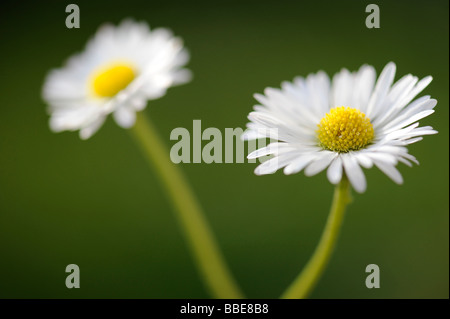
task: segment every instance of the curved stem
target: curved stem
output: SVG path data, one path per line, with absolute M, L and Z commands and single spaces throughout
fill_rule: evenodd
M 282 295 L 281 298 L 288 299 L 297 299 L 307 298 L 310 293 L 318 282 L 328 263 L 337 240 L 338 235 L 343 219 L 346 206 L 351 202 L 350 189 L 349 182 L 345 175 L 344 175 L 340 183 L 336 186 L 333 199 L 331 210 L 324 230 L 319 243 L 313 255 L 306 265 L 303 270 L 294 281 Z
M 206 282 L 206 286 L 215 298 L 244 298 L 235 282 L 226 264 L 207 222 L 204 217 L 200 206 L 180 169 L 176 165 L 172 163 L 169 157 L 169 152 L 161 141 L 157 132 L 150 121 L 146 119 L 145 115 L 142 111 L 138 116 L 136 123 L 130 130 L 138 145 L 139 145 L 150 164 L 154 166 L 156 172 L 159 176 L 169 196 L 174 207 L 174 210 L 186 237 L 188 245 L 201 274 Z

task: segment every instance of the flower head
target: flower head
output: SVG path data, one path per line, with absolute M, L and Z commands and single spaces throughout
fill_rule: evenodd
M 420 127 L 417 121 L 433 113 L 437 101 L 426 96 L 413 100 L 432 80 L 430 75 L 421 80 L 409 74 L 394 83 L 396 65 L 391 62 L 385 66 L 377 81 L 373 66 L 363 65 L 356 73 L 343 69 L 331 79 L 323 72 L 295 78 L 293 82 L 283 82 L 281 89 L 266 88 L 263 95 L 255 94 L 255 98 L 260 102 L 249 115 L 248 129 L 242 137 L 247 140 L 259 138 L 273 137 L 279 141 L 250 153 L 247 158 L 256 158 L 268 155 L 274 156 L 257 167 L 255 171 L 256 175 L 271 174 L 284 167 L 284 174 L 294 174 L 304 169 L 305 175 L 312 176 L 327 168 L 327 177 L 332 184 L 338 184 L 345 173 L 354 189 L 359 192 L 364 192 L 366 188 L 366 179 L 361 167 L 369 168 L 375 165 L 395 182 L 400 184 L 404 181 L 396 166 L 400 161 L 411 167 L 411 162 L 418 163 L 414 156 L 408 153 L 407 145 L 422 140 L 422 136 L 437 133 L 431 126 Z
M 43 89 L 43 98 L 49 103 L 50 127 L 55 132 L 66 130 L 80 130 L 80 138 L 86 139 L 96 132 L 103 123 L 108 114 L 113 113 L 114 118 L 118 125 L 125 128 L 133 126 L 137 112 L 145 108 L 147 101 L 161 97 L 170 86 L 190 81 L 190 71 L 181 68 L 189 61 L 189 56 L 180 38 L 173 37 L 169 30 L 161 28 L 151 31 L 146 23 L 142 22 L 138 23 L 131 20 L 126 20 L 116 27 L 108 24 L 101 26 L 95 35 L 88 43 L 84 52 L 71 57 L 63 68 L 54 70 L 48 74 Z

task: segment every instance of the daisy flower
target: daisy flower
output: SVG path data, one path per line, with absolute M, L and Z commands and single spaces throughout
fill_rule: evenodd
M 303 77 L 296 77 L 293 82 L 282 82 L 281 89 L 265 88 L 264 95 L 255 94 L 254 98 L 260 102 L 249 115 L 248 128 L 242 139 L 250 139 L 274 137 L 277 141 L 248 155 L 249 159 L 257 158 L 268 155 L 274 156 L 260 165 L 255 170 L 256 175 L 271 174 L 284 167 L 284 174 L 293 174 L 304 170 L 305 175 L 312 176 L 326 169 L 329 181 L 337 185 L 345 174 L 356 191 L 361 193 L 366 190 L 366 179 L 362 168 L 370 168 L 374 165 L 395 182 L 401 184 L 404 180 L 395 166 L 400 162 L 412 167 L 411 162 L 418 163 L 414 156 L 408 153 L 407 145 L 422 140 L 422 136 L 437 133 L 431 126 L 420 127 L 417 121 L 433 113 L 437 101 L 426 95 L 412 101 L 431 81 L 432 77 L 428 76 L 420 80 L 411 74 L 406 75 L 394 83 L 396 67 L 392 62 L 386 65 L 377 80 L 373 66 L 364 65 L 357 71 L 353 73 L 344 68 L 330 80 L 326 73 L 320 72 Z
M 95 35 L 87 44 L 84 52 L 73 56 L 69 59 L 63 68 L 50 71 L 43 86 L 43 98 L 49 104 L 50 124 L 51 131 L 57 132 L 67 130 L 73 131 L 78 130 L 81 138 L 86 139 L 90 137 L 100 128 L 108 114 L 112 113 L 115 120 L 120 127 L 128 128 L 134 125 L 136 117 L 136 112 L 144 109 L 147 101 L 161 97 L 170 86 L 190 81 L 190 72 L 182 67 L 189 61 L 189 56 L 180 38 L 174 37 L 169 30 L 162 28 L 156 29 L 151 31 L 146 23 L 126 20 L 116 27 L 108 24 L 101 26 Z

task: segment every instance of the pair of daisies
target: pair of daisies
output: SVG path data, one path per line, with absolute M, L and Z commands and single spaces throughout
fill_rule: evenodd
M 285 174 L 294 174 L 303 170 L 308 177 L 327 169 L 329 182 L 338 184 L 345 174 L 356 191 L 365 192 L 366 180 L 361 167 L 369 168 L 375 165 L 395 182 L 401 184 L 403 179 L 396 167 L 399 161 L 411 166 L 411 162 L 418 163 L 414 156 L 408 153 L 406 146 L 421 140 L 422 136 L 438 133 L 429 126 L 419 127 L 419 120 L 433 113 L 437 101 L 426 96 L 413 100 L 433 79 L 429 76 L 421 79 L 409 74 L 394 83 L 396 65 L 391 62 L 383 70 L 378 78 L 373 67 L 365 64 L 356 73 L 343 69 L 331 79 L 323 72 L 295 78 L 293 82 L 282 82 L 281 89 L 265 88 L 264 95 L 256 94 L 255 98 L 259 103 L 248 116 L 250 121 L 242 138 L 246 140 L 271 137 L 278 141 L 249 154 L 248 158 L 257 158 L 268 155 L 273 157 L 258 166 L 254 172 L 259 175 L 273 173 L 282 168 Z M 107 116 L 111 113 L 119 126 L 128 128 L 134 125 L 137 112 L 144 109 L 148 100 L 162 97 L 170 86 L 188 82 L 191 77 L 189 70 L 183 68 L 190 58 L 180 38 L 175 37 L 166 29 L 150 30 L 147 24 L 126 20 L 118 26 L 106 25 L 100 28 L 97 33 L 87 44 L 85 51 L 70 58 L 64 68 L 50 71 L 43 89 L 43 97 L 49 103 L 50 127 L 53 131 L 78 130 L 82 139 L 90 138 L 101 126 Z

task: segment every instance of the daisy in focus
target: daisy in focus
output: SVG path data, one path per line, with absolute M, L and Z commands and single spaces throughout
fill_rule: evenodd
M 111 113 L 118 125 L 124 128 L 128 128 L 134 125 L 136 118 L 136 112 L 144 109 L 148 100 L 156 99 L 164 95 L 169 87 L 188 82 L 191 77 L 191 73 L 182 67 L 189 61 L 189 55 L 184 47 L 181 39 L 173 36 L 169 30 L 161 28 L 150 30 L 147 24 L 143 22 L 138 23 L 131 20 L 126 20 L 116 27 L 110 24 L 101 26 L 93 38 L 87 43 L 85 51 L 71 57 L 63 68 L 50 71 L 43 86 L 43 98 L 49 104 L 50 124 L 51 131 L 57 132 L 68 130 L 72 131 L 79 130 L 81 139 L 88 139 L 100 128 L 107 116 Z
M 283 82 L 280 89 L 266 88 L 263 95 L 255 93 L 255 98 L 262 105 L 256 105 L 248 117 L 250 121 L 242 139 L 272 138 L 279 140 L 248 155 L 249 160 L 268 155 L 274 156 L 258 166 L 255 171 L 256 175 L 271 174 L 284 167 L 284 174 L 293 174 L 304 170 L 305 175 L 312 176 L 326 169 L 329 181 L 334 184 L 338 184 L 345 174 L 355 190 L 361 193 L 366 190 L 366 179 L 362 169 L 376 166 L 396 183 L 401 184 L 404 180 L 395 166 L 400 162 L 412 167 L 411 162 L 418 163 L 414 156 L 408 153 L 407 145 L 420 141 L 424 135 L 437 134 L 430 126 L 419 127 L 419 120 L 433 113 L 437 101 L 429 96 L 415 97 L 431 82 L 432 77 L 428 76 L 420 80 L 411 74 L 406 75 L 394 83 L 396 67 L 392 62 L 385 66 L 377 80 L 373 66 L 364 65 L 357 71 L 353 73 L 344 68 L 330 80 L 326 73 L 320 72 L 303 77 L 296 77 L 293 82 Z

